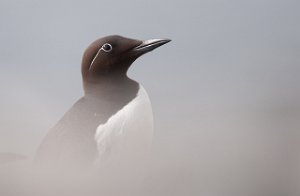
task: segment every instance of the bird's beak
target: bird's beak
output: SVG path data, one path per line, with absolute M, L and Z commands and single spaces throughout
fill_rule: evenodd
M 171 41 L 170 39 L 150 39 L 152 40 L 148 40 L 142 41 L 142 43 L 141 44 L 133 48 L 133 52 L 141 55 L 151 51 Z

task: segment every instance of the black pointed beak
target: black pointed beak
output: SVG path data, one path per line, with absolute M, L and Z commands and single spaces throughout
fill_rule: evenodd
M 150 40 L 141 41 L 143 42 L 141 44 L 133 48 L 132 51 L 139 54 L 144 54 L 153 50 L 171 41 L 170 39 L 152 39 Z

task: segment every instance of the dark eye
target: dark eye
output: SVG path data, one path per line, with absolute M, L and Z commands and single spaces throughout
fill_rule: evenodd
M 105 52 L 109 52 L 113 49 L 112 48 L 111 44 L 107 43 L 106 43 L 100 48 Z

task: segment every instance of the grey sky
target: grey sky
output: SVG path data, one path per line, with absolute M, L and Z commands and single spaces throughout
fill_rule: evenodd
M 73 1 L 1 0 L 0 5 L 0 86 L 2 90 L 0 106 L 0 151 L 17 151 L 27 154 L 32 154 L 44 134 L 82 94 L 80 68 L 82 53 L 89 43 L 100 37 L 111 34 L 118 34 L 136 39 L 171 38 L 172 42 L 137 60 L 128 72 L 130 76 L 143 84 L 152 100 L 156 125 L 154 147 L 160 156 L 179 161 L 178 170 L 171 167 L 170 172 L 181 171 L 188 177 L 187 183 L 194 188 L 194 192 L 217 193 L 224 191 L 229 194 L 236 183 L 240 183 L 241 193 L 248 187 L 251 193 L 264 194 L 273 194 L 267 190 L 294 191 L 290 184 L 281 184 L 271 175 L 276 171 L 287 172 L 286 176 L 295 184 L 300 182 L 292 179 L 300 177 L 291 173 L 296 169 L 295 163 L 299 138 L 300 98 L 300 24 L 300 2 L 296 0 L 253 0 L 244 1 L 232 0 L 140 1 L 136 0 L 124 1 Z M 289 172 L 280 163 L 284 158 L 292 168 Z M 230 182 L 226 180 L 228 175 L 232 177 Z M 182 190 L 186 190 L 187 185 L 183 184 Z M 270 168 L 264 165 L 274 165 Z M 259 184 L 266 185 L 259 188 Z

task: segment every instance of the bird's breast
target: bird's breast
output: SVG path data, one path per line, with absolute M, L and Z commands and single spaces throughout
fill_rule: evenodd
M 144 88 L 139 84 L 139 89 L 137 94 L 135 98 L 134 98 L 118 111 L 109 118 L 106 122 L 101 124 L 97 127 L 95 135 L 95 139 L 97 144 L 97 148 L 98 154 L 97 162 L 102 162 L 106 160 L 113 159 L 123 159 L 124 157 L 128 158 L 131 156 L 138 156 L 139 154 L 143 154 L 148 151 L 151 144 L 153 132 L 153 117 L 151 103 L 147 94 Z

